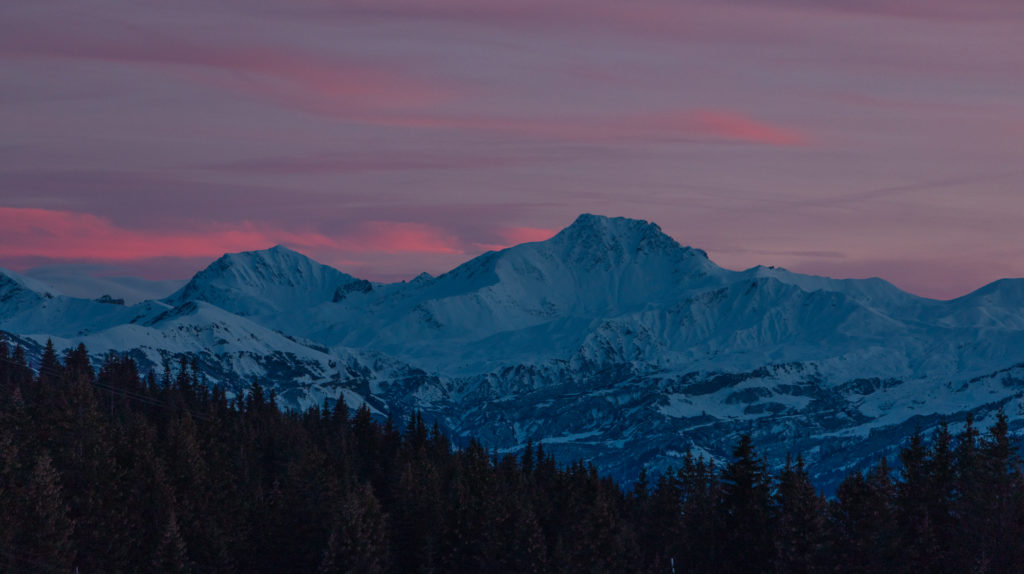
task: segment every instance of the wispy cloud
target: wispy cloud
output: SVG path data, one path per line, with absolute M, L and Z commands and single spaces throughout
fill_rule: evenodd
M 727 110 L 699 109 L 686 113 L 667 118 L 655 118 L 656 123 L 652 123 L 651 127 L 659 126 L 664 129 L 686 133 L 693 133 L 713 139 L 777 146 L 792 146 L 808 144 L 811 138 L 803 130 L 759 120 L 739 112 Z
M 847 193 L 834 197 L 809 200 L 803 203 L 810 206 L 824 206 L 848 204 L 871 200 L 888 198 L 910 193 L 931 191 L 943 189 L 962 188 L 977 184 L 1012 180 L 1024 175 L 1024 170 L 1019 169 L 991 173 L 967 175 L 942 179 L 928 180 L 904 184 L 882 187 Z
M 541 139 L 593 143 L 689 141 L 718 141 L 777 146 L 799 146 L 811 143 L 812 139 L 803 129 L 760 120 L 737 110 L 696 108 L 636 114 L 623 113 L 592 117 L 557 117 L 542 119 L 528 117 L 447 115 L 389 115 L 364 118 L 364 122 L 408 128 L 458 130 L 496 132 Z
M 0 35 L 0 60 L 28 60 L 51 59 L 132 64 L 152 68 L 162 66 L 168 74 L 177 75 L 185 80 L 248 93 L 286 105 L 325 114 L 351 113 L 394 108 L 413 109 L 424 107 L 446 100 L 450 95 L 444 86 L 416 74 L 400 62 L 347 58 L 335 53 L 314 51 L 296 46 L 254 41 L 230 43 L 213 39 L 190 40 L 150 27 L 119 25 L 107 34 L 82 30 L 79 26 L 52 29 L 30 26 Z M 205 75 L 195 74 L 204 71 L 213 73 Z
M 340 236 L 332 240 L 333 246 L 341 251 L 360 253 L 417 253 L 458 254 L 463 253 L 459 239 L 443 230 L 431 225 L 413 222 L 368 221 L 359 223 L 348 229 L 342 231 Z
M 375 253 L 428 253 L 451 254 L 463 252 L 456 238 L 432 226 L 416 223 L 377 221 L 363 222 L 332 234 L 288 231 L 247 222 L 216 226 L 202 230 L 158 231 L 130 230 L 115 225 L 108 220 L 91 214 L 57 210 L 0 207 L 0 260 L 46 259 L 68 261 L 124 262 L 166 257 L 181 258 L 215 257 L 227 252 L 261 249 L 280 243 L 312 251 L 331 250 L 337 252 L 358 254 Z
M 706 248 L 736 247 L 727 257 L 737 266 L 818 260 L 842 267 L 861 260 L 878 275 L 900 271 L 882 259 L 909 260 L 940 250 L 931 278 L 959 285 L 1024 260 L 999 254 L 992 246 L 1018 242 L 1022 173 L 1012 172 L 1022 155 L 1024 3 L 1017 0 L 722 0 L 522 0 L 246 0 L 152 2 L 52 0 L 4 3 L 0 11 L 0 204 L 0 263 L 83 258 L 126 270 L 177 257 L 192 264 L 226 252 L 286 243 L 325 262 L 351 264 L 364 276 L 411 276 L 420 271 L 439 272 L 481 251 L 542 237 L 586 210 L 655 220 L 684 243 Z M 844 253 L 846 258 L 815 256 L 812 251 Z

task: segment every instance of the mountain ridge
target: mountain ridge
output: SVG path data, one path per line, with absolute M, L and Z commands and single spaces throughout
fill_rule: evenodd
M 98 359 L 110 351 L 130 354 L 150 369 L 184 355 L 198 356 L 211 381 L 237 394 L 257 379 L 274 387 L 284 405 L 300 408 L 339 398 L 400 416 L 421 410 L 461 437 L 477 436 L 506 451 L 539 441 L 568 457 L 584 457 L 625 478 L 642 466 L 656 470 L 674 463 L 687 448 L 724 457 L 721 447 L 741 432 L 755 434 L 770 456 L 798 447 L 819 480 L 828 481 L 841 469 L 868 463 L 892 447 L 879 437 L 898 437 L 912 421 L 962 420 L 970 413 L 981 420 L 1000 409 L 1009 410 L 1015 429 L 1024 428 L 1024 383 L 1015 378 L 1024 359 L 1024 280 L 999 280 L 964 297 L 944 302 L 910 294 L 881 279 L 833 279 L 759 266 L 739 272 L 718 267 L 699 249 L 683 246 L 651 222 L 584 214 L 552 238 L 482 254 L 438 276 L 422 275 L 410 282 L 376 283 L 352 276 L 282 246 L 222 256 L 165 299 L 121 306 L 50 293 L 49 299 L 9 278 L 6 289 L 20 298 L 0 303 L 0 330 L 36 346 L 50 336 L 69 346 L 82 340 Z
M 356 281 L 356 278 L 281 245 L 269 249 L 226 254 L 198 272 L 184 287 L 162 300 L 168 304 L 177 305 L 190 300 L 203 300 L 241 315 L 265 314 L 269 311 L 280 312 L 287 310 L 289 306 L 306 306 L 331 299 L 340 287 Z

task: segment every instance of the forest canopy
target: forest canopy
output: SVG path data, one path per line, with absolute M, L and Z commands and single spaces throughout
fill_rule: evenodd
M 60 356 L 49 343 L 36 370 L 29 367 L 23 350 L 0 341 L 0 571 L 7 572 L 413 572 L 909 572 L 1024 572 L 1024 479 L 1005 416 L 983 432 L 969 422 L 956 436 L 943 426 L 931 436 L 909 436 L 896 461 L 849 474 L 830 499 L 814 489 L 798 452 L 780 471 L 771 473 L 748 436 L 739 437 L 731 459 L 722 464 L 688 455 L 680 467 L 653 478 L 642 474 L 626 489 L 582 461 L 560 464 L 539 445 L 501 455 L 474 441 L 456 448 L 445 434 L 418 414 L 405 421 L 376 420 L 365 406 L 352 411 L 341 401 L 300 412 L 282 410 L 258 382 L 243 396 L 229 399 L 223 389 L 208 386 L 196 367 L 184 359 L 159 375 L 141 375 L 132 359 L 112 354 L 95 370 L 83 345 Z

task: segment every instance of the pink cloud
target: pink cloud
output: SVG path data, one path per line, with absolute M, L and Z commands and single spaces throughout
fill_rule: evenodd
M 799 146 L 811 143 L 811 137 L 801 129 L 762 121 L 738 111 L 699 108 L 695 109 L 592 119 L 587 118 L 533 119 L 492 116 L 472 117 L 448 116 L 405 116 L 391 115 L 368 118 L 367 123 L 412 128 L 435 129 L 472 130 L 503 132 L 545 139 L 613 143 L 625 140 L 664 140 L 681 139 L 721 141 L 777 146 Z
M 453 254 L 462 252 L 456 239 L 431 226 L 414 223 L 370 222 L 358 225 L 335 236 L 316 232 L 289 232 L 248 222 L 203 231 L 177 232 L 133 230 L 116 226 L 108 220 L 91 214 L 45 209 L 0 207 L 0 259 L 12 261 L 40 258 L 67 261 L 127 262 L 164 257 L 187 258 L 212 258 L 228 252 L 262 249 L 278 243 L 288 244 L 298 249 L 320 252 L 373 253 Z
M 608 143 L 623 140 L 695 139 L 787 146 L 806 144 L 810 139 L 801 130 L 756 119 L 736 110 L 692 108 L 637 115 L 621 112 L 592 117 L 546 117 L 529 113 L 522 117 L 487 113 L 476 115 L 442 111 L 442 105 L 453 103 L 480 88 L 465 80 L 438 80 L 439 76 L 419 72 L 437 64 L 407 55 L 402 63 L 364 55 L 358 58 L 293 46 L 276 44 L 256 36 L 242 42 L 219 38 L 196 40 L 143 28 L 119 27 L 109 31 L 85 29 L 65 24 L 63 28 L 28 26 L 0 36 L 0 59 L 55 58 L 145 65 L 191 81 L 267 99 L 279 105 L 372 126 L 496 132 L 537 138 Z M 429 14 L 437 11 L 449 18 L 466 17 L 566 21 L 576 20 L 584 4 L 576 0 L 559 6 L 533 1 L 513 8 L 499 2 L 472 3 L 459 0 L 424 9 L 416 3 L 366 4 L 355 12 L 378 9 L 386 13 Z M 661 23 L 671 21 L 687 29 L 694 24 L 687 19 L 665 18 L 665 12 L 693 14 L 667 5 L 621 7 L 613 3 L 599 3 L 599 11 L 611 11 L 616 22 L 623 13 Z M 314 13 L 326 6 L 308 7 Z
M 244 53 L 228 54 L 229 58 L 221 63 L 215 60 L 199 64 L 208 65 L 230 73 L 205 79 L 216 84 L 270 98 L 280 103 L 327 115 L 346 116 L 361 111 L 387 109 L 417 109 L 429 107 L 452 98 L 452 91 L 440 85 L 387 66 L 373 66 L 330 60 L 299 53 L 292 54 L 253 49 Z
M 463 253 L 458 239 L 436 227 L 425 224 L 410 222 L 371 221 L 355 225 L 352 229 L 345 232 L 344 236 L 334 241 L 334 246 L 340 250 L 352 252 L 395 253 L 417 253 L 456 254 Z
M 680 119 L 681 126 L 706 135 L 711 138 L 760 144 L 782 146 L 792 146 L 803 145 L 809 142 L 808 136 L 796 129 L 763 122 L 733 111 L 706 109 L 700 109 L 689 113 Z
M 755 119 L 741 112 L 729 110 L 699 108 L 690 110 L 674 111 L 622 117 L 601 126 L 593 126 L 594 137 L 602 139 L 619 140 L 623 138 L 640 139 L 689 139 L 733 142 L 777 146 L 796 146 L 808 143 L 810 138 L 800 130 Z
M 34 256 L 66 260 L 130 261 L 163 256 L 186 257 L 214 256 L 224 252 L 268 245 L 265 233 L 251 228 L 226 230 L 192 234 L 150 233 L 119 228 L 107 220 L 90 214 L 54 210 L 2 207 L 0 211 L 0 257 L 7 258 Z

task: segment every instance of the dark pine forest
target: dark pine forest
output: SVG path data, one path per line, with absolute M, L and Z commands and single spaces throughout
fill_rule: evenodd
M 411 420 L 378 422 L 365 407 L 352 411 L 342 402 L 297 412 L 279 410 L 273 396 L 256 383 L 245 396 L 228 399 L 222 389 L 209 387 L 193 366 L 184 361 L 158 374 L 141 375 L 132 359 L 112 355 L 95 371 L 82 345 L 61 356 L 48 346 L 37 369 L 29 368 L 23 350 L 0 342 L 0 572 L 209 572 L 496 573 L 500 572 L 659 573 L 857 573 L 1024 572 L 1024 476 L 1004 416 L 989 430 L 969 425 L 955 436 L 943 427 L 931 436 L 909 436 L 896 461 L 849 474 L 830 499 L 813 487 L 797 452 L 781 471 L 771 473 L 747 436 L 739 440 L 729 462 L 721 466 L 689 456 L 680 468 L 656 477 L 642 476 L 626 489 L 582 462 L 559 464 L 539 445 L 515 454 L 498 454 L 474 441 L 454 449 L 448 436 L 416 414 Z

